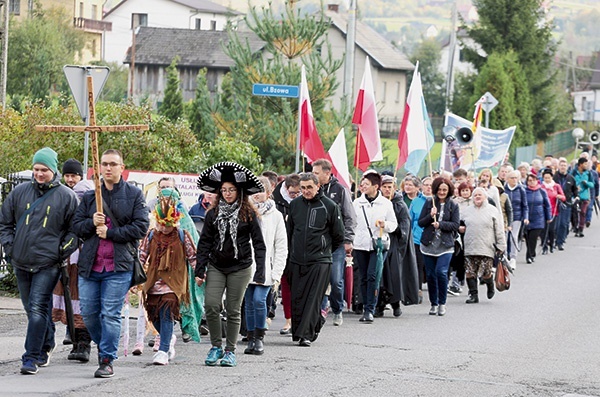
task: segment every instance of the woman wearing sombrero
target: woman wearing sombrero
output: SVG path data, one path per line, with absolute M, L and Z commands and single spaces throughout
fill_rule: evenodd
M 264 191 L 263 185 L 251 171 L 241 165 L 231 162 L 222 162 L 212 166 L 201 173 L 198 179 L 198 186 L 201 190 L 217 194 L 214 204 L 206 214 L 205 223 L 197 249 L 196 282 L 201 287 L 205 282 L 205 310 L 212 346 L 205 361 L 205 365 L 214 366 L 219 362 L 221 366 L 231 367 L 236 365 L 235 349 L 241 322 L 241 304 L 247 287 L 252 277 L 252 254 L 253 250 L 256 267 L 253 282 L 257 284 L 265 284 L 265 261 L 266 249 L 261 230 L 257 212 L 249 200 L 249 196 Z M 220 312 L 225 291 L 227 319 L 225 349 L 222 348 L 221 325 Z

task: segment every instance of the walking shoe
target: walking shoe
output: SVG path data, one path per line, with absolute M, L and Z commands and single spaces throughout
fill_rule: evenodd
M 161 351 L 160 350 L 154 354 L 153 357 L 153 364 L 156 365 L 168 365 L 169 359 L 169 355 L 167 352 Z
M 73 343 L 70 335 L 68 331 L 67 329 L 67 331 L 64 338 L 62 342 L 63 345 L 72 345 Z
M 466 299 L 465 303 L 470 304 L 474 304 L 479 303 L 478 294 L 471 294 L 467 300 Z
M 310 340 L 305 338 L 301 338 L 299 342 L 299 346 L 304 347 L 309 347 L 311 346 L 311 342 Z
M 132 353 L 134 356 L 138 356 L 143 354 L 143 350 L 144 346 L 143 342 L 137 342 L 134 347 L 134 349 L 132 352 Z
M 509 264 L 510 268 L 514 271 L 516 268 L 516 259 L 512 258 L 514 259 L 510 259 Z
M 396 317 L 400 317 L 402 313 L 401 309 L 399 306 L 395 308 L 393 308 L 393 316 Z
M 109 358 L 104 358 L 99 361 L 99 368 L 95 371 L 94 376 L 96 378 L 109 378 L 114 376 L 113 366 L 112 363 Z
M 291 335 L 291 327 L 285 327 L 281 329 L 280 330 L 280 334 L 283 335 Z
M 444 316 L 446 313 L 446 305 L 440 304 L 438 310 L 438 316 Z
M 38 368 L 39 367 L 46 367 L 50 364 L 50 359 L 55 348 L 55 346 L 48 351 L 42 351 L 39 359 L 37 363 Z
M 373 317 L 376 318 L 380 318 L 384 316 L 384 310 L 386 309 L 376 309 L 375 313 L 373 313 Z
M 432 305 L 429 312 L 429 315 L 437 315 L 438 313 L 438 306 L 436 305 Z
M 343 323 L 343 316 L 341 312 L 337 314 L 334 314 L 334 318 L 333 323 L 334 326 L 341 326 Z
M 460 288 L 455 286 L 450 286 L 448 289 L 448 294 L 455 296 L 459 296 L 460 294 Z
M 370 324 L 374 322 L 374 318 L 372 313 L 366 311 L 363 317 L 364 318 L 363 322 L 367 324 Z
M 533 259 L 531 258 L 527 258 L 526 261 L 526 263 L 530 264 L 533 263 Z
M 153 346 L 153 351 L 156 352 L 159 350 L 160 344 L 160 336 L 158 333 L 155 337 Z
M 548 248 L 546 247 L 545 246 L 542 250 L 542 255 L 547 255 L 548 253 Z
M 559 251 L 564 251 L 564 246 L 561 244 L 560 243 L 557 247 Z
M 205 364 L 208 366 L 214 366 L 216 365 L 218 360 L 219 360 L 224 357 L 224 352 L 222 348 L 220 347 L 213 346 L 209 351 L 209 352 L 206 359 L 205 360 Z
M 28 375 L 38 374 L 37 373 L 38 371 L 38 367 L 34 360 L 30 359 L 26 359 L 25 361 L 24 359 L 22 366 L 20 370 L 21 374 Z
M 225 367 L 235 367 L 237 364 L 235 353 L 230 351 L 226 350 L 220 362 L 220 366 Z
M 188 333 L 183 332 L 182 335 L 182 341 L 185 343 L 187 343 L 192 340 L 191 334 L 190 336 Z
M 155 339 L 153 338 L 149 340 L 148 345 L 149 347 L 153 347 L 155 344 Z
M 176 340 L 176 336 L 173 334 L 171 339 L 169 348 L 168 353 L 168 360 L 172 360 L 175 358 L 176 354 L 175 348 Z

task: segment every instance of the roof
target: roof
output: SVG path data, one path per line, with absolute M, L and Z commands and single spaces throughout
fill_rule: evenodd
M 208 0 L 164 0 L 167 1 L 171 1 L 188 7 L 193 10 L 197 11 L 217 14 L 238 15 L 242 15 L 242 13 L 234 10 L 212 2 Z M 105 18 L 116 10 L 122 5 L 129 0 L 122 0 L 115 6 L 105 13 L 103 18 Z
M 136 42 L 135 61 L 136 65 L 144 64 L 161 65 L 169 65 L 176 56 L 181 57 L 177 65 L 194 67 L 221 68 L 229 69 L 234 65 L 234 61 L 224 52 L 222 44 L 230 41 L 227 31 L 198 30 L 167 28 L 141 27 L 136 36 Z M 251 31 L 237 31 L 242 42 L 247 39 L 253 52 L 259 52 L 266 44 Z M 131 64 L 130 57 L 131 48 L 129 48 L 124 63 Z
M 369 26 L 362 22 L 357 20 L 356 23 L 356 28 L 355 43 L 380 67 L 385 69 L 398 70 L 414 70 L 414 66 L 404 54 L 397 49 L 386 39 Z M 341 31 L 345 37 L 347 28 L 347 17 L 337 12 L 326 11 L 325 15 L 330 18 L 332 25 L 336 28 Z

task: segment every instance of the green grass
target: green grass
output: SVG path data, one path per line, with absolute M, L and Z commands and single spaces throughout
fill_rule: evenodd
M 376 164 L 376 168 L 379 170 L 394 170 L 396 163 L 399 151 L 397 143 L 397 139 L 389 138 L 382 138 L 382 147 L 384 160 Z M 431 151 L 431 162 L 432 160 L 434 170 L 439 168 L 439 163 L 441 154 L 442 146 L 441 142 L 436 142 Z M 421 168 L 419 175 L 422 176 L 429 173 L 428 157 L 427 156 Z M 399 171 L 399 175 L 404 175 L 407 173 L 402 167 Z

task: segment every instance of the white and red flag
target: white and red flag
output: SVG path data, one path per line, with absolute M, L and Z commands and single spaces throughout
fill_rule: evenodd
M 383 160 L 375 98 L 369 58 L 367 56 L 365 64 L 365 70 L 357 98 L 355 109 L 352 120 L 358 127 L 354 165 L 358 168 L 363 171 L 367 170 L 371 162 Z
M 328 155 L 333 166 L 332 173 L 337 178 L 340 183 L 349 189 L 351 188 L 349 168 L 348 167 L 348 160 L 345 136 L 344 129 L 342 128 L 329 150 Z
M 326 154 L 322 143 L 317 131 L 310 101 L 306 76 L 305 68 L 302 64 L 301 81 L 300 104 L 299 124 L 300 126 L 300 150 L 304 155 L 309 163 L 311 163 L 317 159 L 326 158 Z

